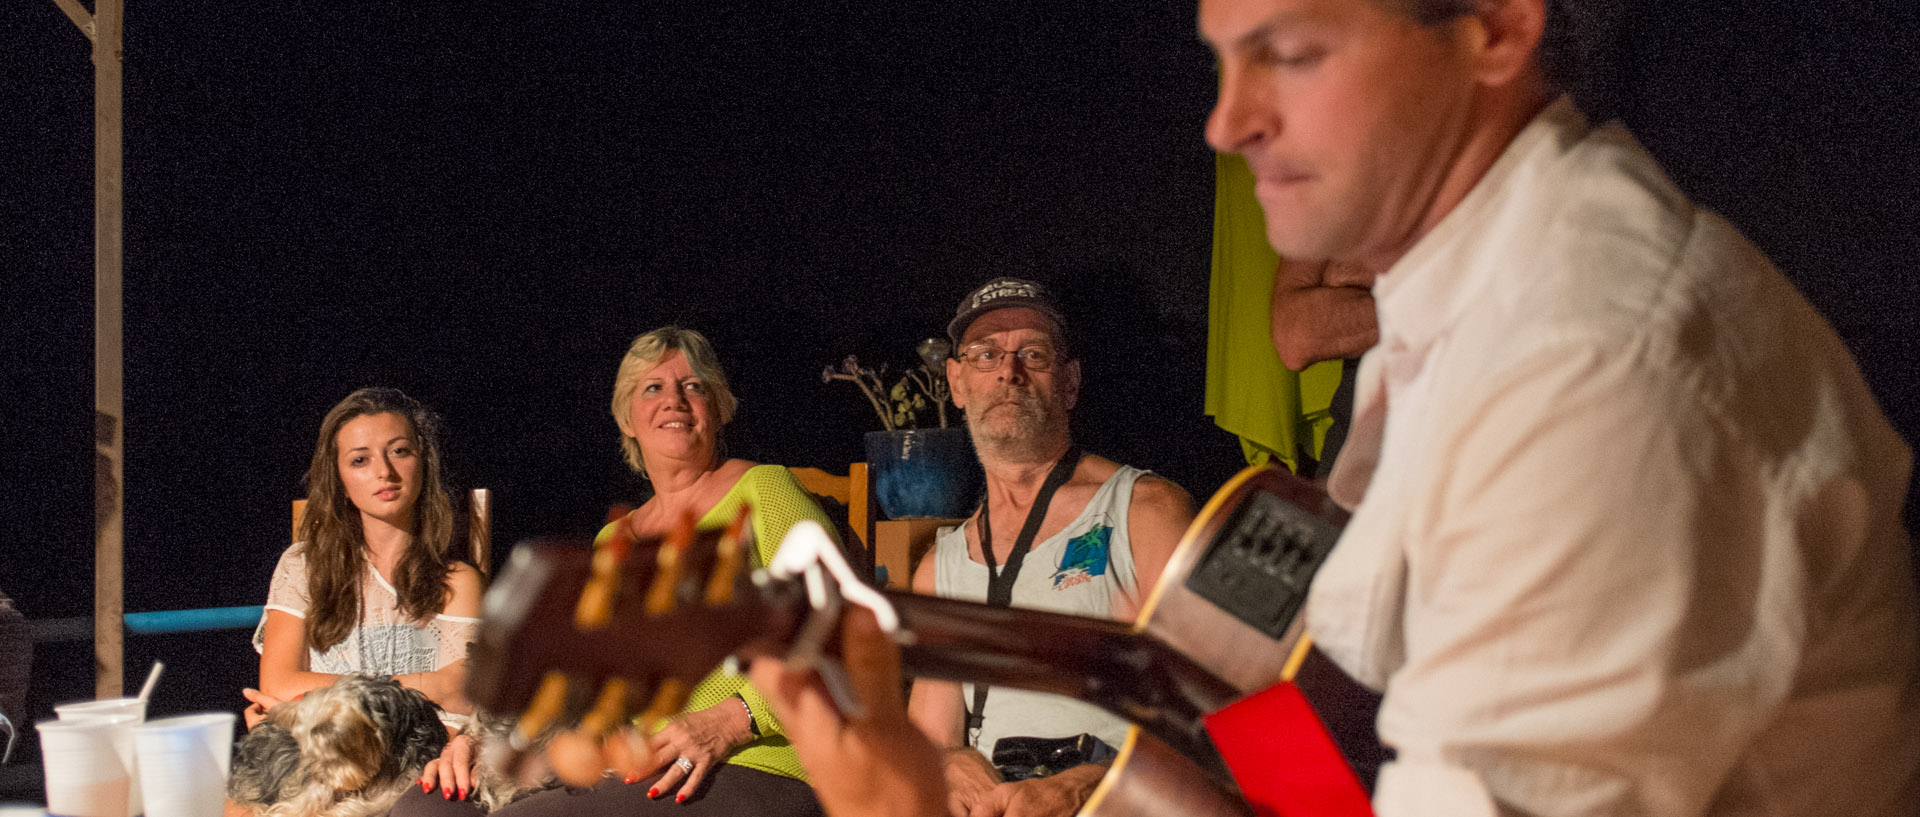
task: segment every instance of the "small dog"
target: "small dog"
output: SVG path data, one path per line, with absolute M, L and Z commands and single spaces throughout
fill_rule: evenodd
M 438 757 L 449 737 L 439 718 L 439 707 L 420 693 L 386 677 L 347 675 L 330 685 L 273 708 L 265 721 L 249 732 L 238 747 L 228 785 L 229 799 L 260 817 L 364 817 L 385 813 L 430 761 Z
M 463 733 L 473 740 L 477 761 L 473 769 L 474 787 L 471 798 L 484 812 L 490 813 L 530 794 L 562 785 L 549 773 L 543 756 L 546 742 L 552 737 L 553 729 L 544 730 L 531 749 L 524 752 L 514 752 L 508 749 L 512 742 L 509 737 L 517 720 L 477 711 Z

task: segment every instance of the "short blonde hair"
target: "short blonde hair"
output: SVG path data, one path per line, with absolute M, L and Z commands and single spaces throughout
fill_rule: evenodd
M 693 371 L 708 387 L 719 423 L 723 426 L 731 420 L 738 406 L 710 342 L 701 332 L 670 325 L 641 334 L 631 343 L 618 369 L 611 404 L 611 411 L 621 432 L 621 443 L 625 460 L 634 471 L 645 477 L 646 473 L 639 442 L 627 429 L 631 414 L 631 401 L 642 375 L 660 363 L 670 351 L 680 351 Z

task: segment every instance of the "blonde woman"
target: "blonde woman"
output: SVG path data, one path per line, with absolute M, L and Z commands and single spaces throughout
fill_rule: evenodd
M 662 534 L 688 514 L 702 527 L 724 527 L 742 507 L 751 507 L 755 566 L 766 564 L 793 523 L 810 518 L 832 531 L 833 525 L 786 468 L 724 457 L 721 433 L 738 406 L 709 341 L 699 332 L 670 326 L 644 333 L 632 342 L 616 374 L 611 408 L 627 463 L 650 482 L 654 494 L 630 514 L 602 528 L 595 544 L 604 543 L 623 525 L 642 538 Z M 548 789 L 520 800 L 495 813 L 517 817 L 572 817 L 576 815 L 757 815 L 763 817 L 812 817 L 823 814 L 782 727 L 762 696 L 746 679 L 717 670 L 697 685 L 682 713 L 648 740 L 655 772 L 627 779 L 609 778 L 589 789 Z M 471 789 L 471 747 L 460 736 L 423 777 L 424 795 L 410 791 L 392 810 L 396 817 L 478 810 L 463 800 Z

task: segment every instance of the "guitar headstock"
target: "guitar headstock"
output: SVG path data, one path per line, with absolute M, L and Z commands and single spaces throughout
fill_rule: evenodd
M 719 531 L 697 531 L 690 517 L 664 536 L 635 538 L 624 523 L 598 549 L 583 541 L 547 539 L 519 544 L 484 601 L 483 618 L 469 661 L 468 694 L 477 707 L 496 714 L 518 714 L 514 743 L 522 749 L 549 727 L 579 724 L 579 731 L 595 741 L 638 714 L 644 721 L 668 717 L 680 711 L 693 685 L 740 648 L 762 637 L 782 638 L 800 623 L 780 612 L 800 605 L 782 603 L 781 594 L 797 596 L 799 588 L 754 585 L 745 513 L 731 526 Z

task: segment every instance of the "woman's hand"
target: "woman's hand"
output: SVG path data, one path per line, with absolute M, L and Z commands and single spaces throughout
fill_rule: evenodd
M 665 770 L 649 791 L 649 797 L 658 797 L 678 785 L 675 802 L 683 802 L 694 794 L 715 765 L 724 761 L 734 748 L 752 740 L 746 708 L 736 698 L 730 697 L 713 706 L 685 714 L 651 737 L 648 744 L 655 768 Z
M 473 787 L 474 770 L 478 755 L 471 737 L 463 733 L 451 737 L 439 757 L 427 763 L 419 780 L 423 793 L 429 793 L 436 788 L 442 790 L 444 799 L 466 800 Z
M 249 731 L 265 720 L 269 710 L 285 701 L 267 694 L 256 689 L 247 688 L 242 691 L 243 696 L 252 703 L 243 710 L 243 717 Z

